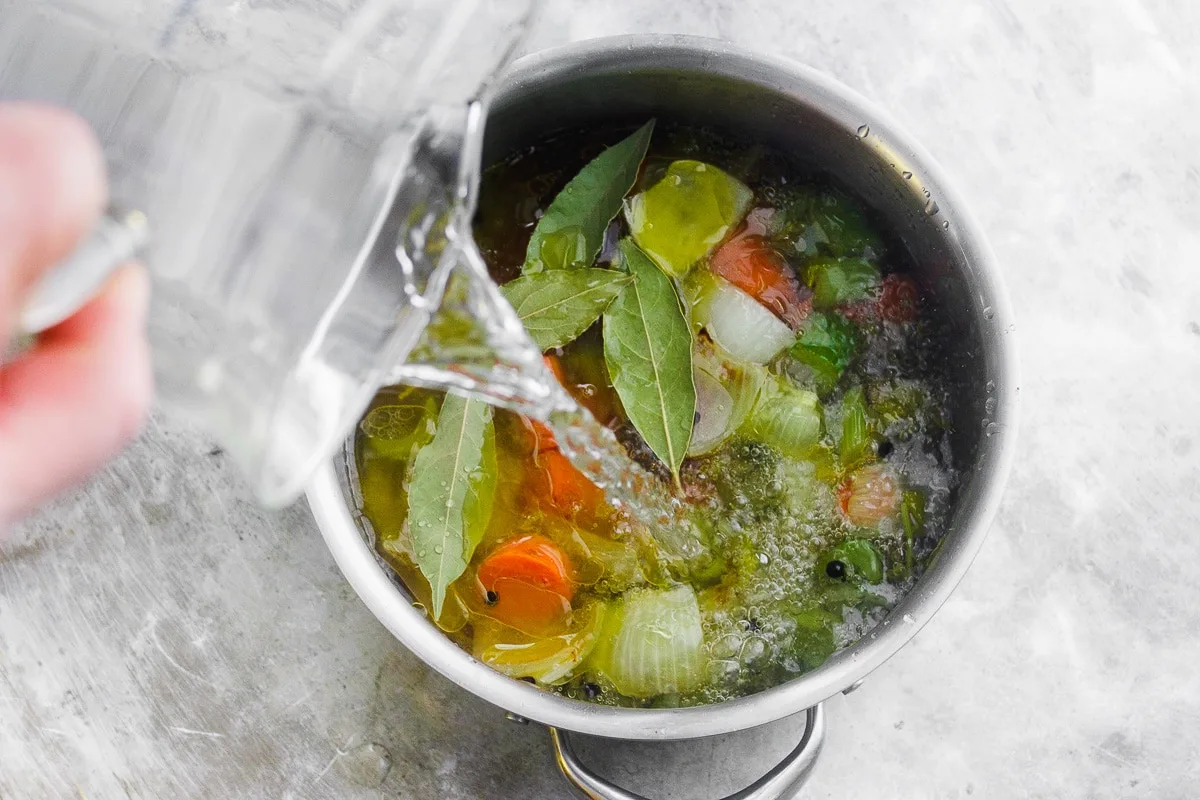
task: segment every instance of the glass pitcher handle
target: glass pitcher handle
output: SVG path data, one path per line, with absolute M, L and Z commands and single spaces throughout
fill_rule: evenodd
M 50 269 L 35 286 L 21 313 L 19 321 L 19 334 L 36 335 L 63 322 L 85 305 L 100 289 L 113 270 L 137 256 L 148 240 L 149 228 L 145 215 L 138 211 L 116 213 L 110 210 L 71 254 Z

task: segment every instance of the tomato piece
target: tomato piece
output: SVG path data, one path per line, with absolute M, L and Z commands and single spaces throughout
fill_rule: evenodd
M 762 227 L 756 224 L 747 228 L 721 246 L 710 258 L 710 270 L 751 296 L 794 330 L 798 329 L 812 308 L 812 293 L 801 285 L 794 273 L 781 256 L 762 235 L 747 232 Z
M 883 279 L 881 295 L 878 304 L 880 316 L 885 320 L 896 323 L 906 323 L 915 320 L 918 313 L 919 293 L 915 281 L 906 275 L 890 274 Z
M 864 299 L 835 306 L 837 311 L 846 319 L 860 325 L 865 325 L 877 321 L 880 308 L 878 301 L 874 299 Z
M 477 570 L 477 582 L 485 604 L 486 615 L 502 623 L 526 632 L 536 632 L 550 628 L 566 619 L 570 612 L 575 591 L 574 570 L 569 558 L 561 548 L 548 538 L 538 535 L 524 535 L 504 543 L 486 557 Z
M 847 519 L 855 525 L 865 527 L 875 525 L 895 513 L 899 505 L 901 494 L 897 481 L 885 468 L 879 465 L 872 465 L 855 471 L 837 488 L 837 495 L 840 508 Z

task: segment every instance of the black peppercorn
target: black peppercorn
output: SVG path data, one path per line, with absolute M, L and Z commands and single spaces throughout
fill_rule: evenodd
M 599 685 L 590 682 L 583 685 L 583 689 L 585 696 L 588 700 L 594 700 L 600 695 L 601 689 Z
M 846 573 L 846 566 L 841 560 L 831 560 L 827 565 L 825 570 L 828 577 L 836 579 L 844 578 Z

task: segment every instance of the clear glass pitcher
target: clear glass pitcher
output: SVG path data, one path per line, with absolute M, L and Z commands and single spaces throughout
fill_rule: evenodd
M 335 450 L 379 384 L 400 381 L 480 390 L 498 400 L 539 391 L 525 369 L 540 358 L 490 283 L 469 237 L 483 116 L 479 100 L 491 79 L 511 57 L 539 0 L 39 0 L 0 0 L 0 100 L 35 99 L 66 105 L 88 119 L 101 137 L 110 173 L 112 212 L 100 229 L 37 290 L 25 317 L 36 331 L 68 313 L 114 264 L 139 246 L 154 280 L 150 333 L 160 400 L 206 425 L 246 473 L 263 503 L 274 506 L 294 499 L 319 461 Z M 425 346 L 419 363 L 411 355 L 448 290 L 465 316 L 481 321 L 486 354 L 443 352 Z

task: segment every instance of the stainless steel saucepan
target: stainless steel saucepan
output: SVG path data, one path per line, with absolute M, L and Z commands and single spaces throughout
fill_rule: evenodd
M 637 36 L 595 40 L 533 55 L 516 64 L 490 105 L 484 155 L 486 164 L 554 129 L 617 119 L 672 119 L 745 132 L 829 173 L 867 200 L 911 251 L 922 284 L 948 318 L 952 332 L 953 402 L 951 448 L 962 474 L 943 548 L 934 566 L 873 632 L 811 672 L 758 694 L 710 706 L 673 709 L 631 709 L 599 706 L 566 699 L 497 673 L 457 647 L 431 624 L 372 550 L 369 531 L 359 515 L 352 458 L 324 465 L 307 492 L 311 507 L 339 567 L 372 611 L 402 643 L 450 680 L 512 714 L 549 726 L 560 767 L 577 792 L 596 800 L 637 800 L 636 796 L 605 781 L 581 764 L 570 747 L 569 732 L 638 740 L 686 739 L 743 730 L 806 711 L 808 723 L 801 742 L 779 765 L 733 799 L 754 800 L 792 796 L 811 772 L 825 732 L 821 701 L 856 686 L 914 636 L 949 597 L 981 545 L 999 501 L 1014 449 L 1017 417 L 1017 380 L 1012 316 L 999 271 L 984 236 L 934 159 L 887 115 L 850 89 L 811 69 L 790 61 L 760 56 L 717 41 L 685 37 Z

